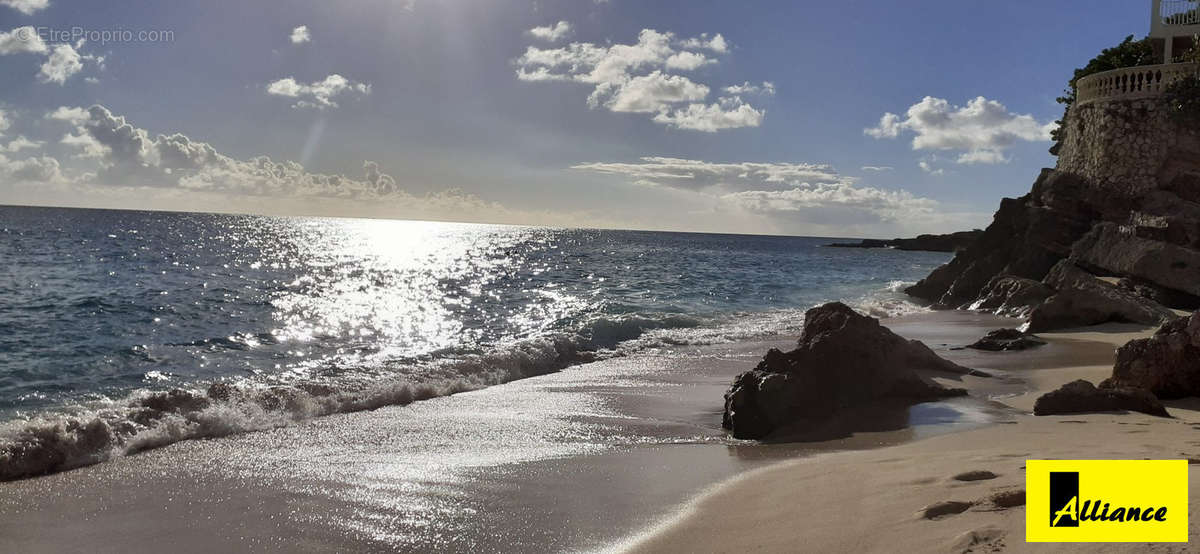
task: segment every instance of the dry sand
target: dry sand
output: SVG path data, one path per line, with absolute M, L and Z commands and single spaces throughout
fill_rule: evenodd
M 1196 402 L 1167 403 L 1174 420 L 1132 413 L 1035 417 L 1029 414 L 1036 396 L 1077 378 L 1098 382 L 1112 373 L 1111 357 L 1116 346 L 1154 331 L 1140 326 L 1110 324 L 1076 331 L 1042 334 L 1051 341 L 1049 358 L 1031 362 L 1029 357 L 1013 356 L 1024 368 L 1005 362 L 1005 353 L 961 353 L 975 367 L 1003 367 L 999 379 L 964 379 L 973 395 L 990 397 L 1013 408 L 1013 420 L 984 428 L 942 435 L 875 450 L 824 454 L 781 463 L 745 474 L 714 487 L 687 505 L 679 514 L 621 547 L 634 552 L 1195 552 L 1188 544 L 1038 544 L 1025 542 L 1024 506 L 998 507 L 992 498 L 1003 493 L 1020 495 L 1024 488 L 1024 460 L 1041 458 L 1154 459 L 1200 458 L 1200 413 Z M 971 504 L 964 512 L 928 519 L 921 514 L 925 508 L 948 500 Z M 993 472 L 996 478 L 973 481 L 958 481 L 953 476 L 978 470 Z M 1194 506 L 1189 515 L 1192 541 L 1200 528 Z M 1193 472 L 1190 482 L 1193 497 L 1200 482 Z M 903 334 L 904 322 L 893 327 Z

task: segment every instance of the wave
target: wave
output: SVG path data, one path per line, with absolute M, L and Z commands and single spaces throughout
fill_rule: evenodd
M 573 331 L 519 340 L 479 353 L 463 353 L 432 361 L 419 368 L 391 368 L 392 376 L 346 374 L 332 382 L 313 381 L 281 385 L 217 382 L 167 390 L 140 390 L 126 397 L 64 415 L 46 415 L 0 424 L 0 481 L 20 479 L 76 468 L 190 439 L 212 438 L 281 427 L 316 417 L 396 406 L 558 371 L 572 365 L 664 347 L 712 344 L 798 333 L 803 324 L 803 309 L 787 309 L 738 314 L 712 319 L 676 314 L 630 314 L 590 318 Z M 877 317 L 888 317 L 925 309 L 898 297 L 899 285 L 850 302 L 856 308 Z M 241 350 L 252 336 L 201 340 L 193 344 Z
M 0 482 L 59 472 L 190 439 L 210 438 L 280 427 L 315 417 L 376 409 L 463 392 L 551 372 L 620 352 L 613 350 L 618 344 L 640 337 L 647 330 L 701 325 L 700 319 L 676 315 L 659 316 L 628 316 L 592 319 L 576 333 L 526 339 L 483 353 L 435 361 L 420 371 L 421 378 L 348 379 L 337 383 L 314 382 L 269 386 L 259 384 L 215 382 L 201 388 L 177 388 L 165 391 L 141 390 L 119 401 L 66 416 L 45 416 L 0 424 Z

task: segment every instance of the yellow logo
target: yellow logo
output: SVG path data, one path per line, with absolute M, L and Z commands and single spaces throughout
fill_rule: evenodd
M 1026 538 L 1028 542 L 1188 542 L 1188 464 L 1186 460 L 1028 460 L 1026 468 Z

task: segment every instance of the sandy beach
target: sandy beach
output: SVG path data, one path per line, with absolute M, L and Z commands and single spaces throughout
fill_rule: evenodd
M 1038 544 L 1025 542 L 1024 506 L 1004 506 L 1023 491 L 1025 459 L 1161 459 L 1200 458 L 1200 411 L 1192 401 L 1166 402 L 1173 420 L 1134 413 L 1114 413 L 1036 417 L 1030 414 L 1036 397 L 1076 378 L 1099 382 L 1111 374 L 1112 349 L 1153 330 L 1130 324 L 1107 324 L 1084 329 L 1042 334 L 1050 343 L 1043 354 L 939 352 L 947 357 L 977 367 L 1003 369 L 1002 381 L 1019 382 L 1019 392 L 987 379 L 967 378 L 963 381 L 973 396 L 985 396 L 1011 408 L 1011 419 L 982 428 L 919 439 L 905 444 L 864 451 L 820 454 L 749 472 L 709 489 L 677 514 L 620 548 L 634 552 L 1187 552 L 1188 545 L 1110 544 Z M 924 508 L 949 501 L 971 504 L 961 513 L 926 518 Z M 969 482 L 954 477 L 973 471 L 991 471 L 997 477 Z M 892 327 L 903 334 L 921 319 L 912 318 Z M 1192 507 L 1190 536 L 1194 538 L 1200 528 Z M 1190 482 L 1193 494 L 1198 486 L 1194 476 Z
M 515 545 L 530 551 L 797 551 L 906 551 L 965 551 L 971 544 L 1023 549 L 1023 509 L 996 510 L 987 501 L 995 493 L 1021 488 L 1023 459 L 1034 457 L 1200 457 L 1200 439 L 1191 439 L 1199 414 L 1176 404 L 1172 421 L 1134 414 L 1034 418 L 1027 415 L 1037 394 L 1080 376 L 1098 381 L 1109 373 L 1114 346 L 1151 330 L 1137 326 L 1109 325 L 1076 332 L 1047 334 L 1048 346 L 1023 352 L 983 352 L 960 348 L 987 330 L 1017 321 L 971 312 L 933 312 L 883 321 L 902 335 L 921 339 L 947 358 L 994 373 L 993 378 L 965 377 L 946 382 L 972 390 L 969 398 L 919 405 L 896 417 L 843 419 L 816 442 L 767 444 L 729 440 L 720 428 L 721 395 L 733 375 L 754 365 L 768 347 L 786 347 L 793 339 L 682 349 L 660 355 L 608 360 L 468 393 L 369 412 L 332 416 L 285 428 L 203 441 L 189 441 L 65 473 L 0 485 L 0 550 L 31 552 L 74 550 L 147 551 L 169 538 L 179 553 L 248 548 L 260 551 L 421 551 L 435 543 L 444 551 L 502 551 Z M 919 516 L 921 508 L 947 499 L 977 503 L 964 513 L 930 521 Z M 952 476 L 977 469 L 995 472 L 996 479 L 958 483 Z

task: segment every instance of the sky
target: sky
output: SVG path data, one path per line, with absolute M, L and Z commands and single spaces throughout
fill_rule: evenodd
M 0 204 L 397 218 L 539 225 L 852 237 L 888 237 L 986 227 L 1001 198 L 1023 195 L 1041 168 L 1053 166 L 1048 132 L 1063 111 L 1056 101 L 1073 69 L 1128 35 L 1144 36 L 1149 28 L 1149 1 L 896 2 L 547 0 L 404 0 L 213 2 L 0 0 Z

